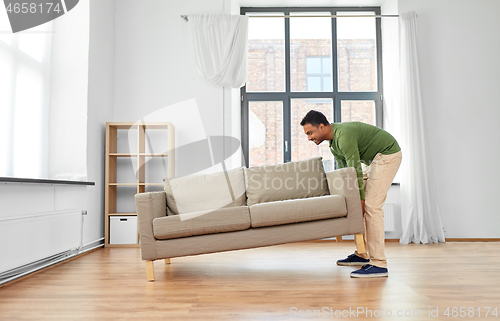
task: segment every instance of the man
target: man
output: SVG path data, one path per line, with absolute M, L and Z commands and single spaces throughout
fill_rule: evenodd
M 362 208 L 365 221 L 365 241 L 367 253 L 361 254 L 356 250 L 354 254 L 349 255 L 346 259 L 338 260 L 336 264 L 344 266 L 362 266 L 361 269 L 351 272 L 351 277 L 381 277 L 388 276 L 387 262 L 384 251 L 384 214 L 382 208 L 389 189 L 400 165 L 402 157 L 401 149 L 394 137 L 387 132 L 375 126 L 359 122 L 329 123 L 326 117 L 320 112 L 311 110 L 305 116 L 300 123 L 309 139 L 318 145 L 328 139 L 330 149 L 336 160 L 339 168 L 352 167 L 356 169 Z M 366 172 L 368 176 L 366 186 L 364 186 L 361 164 L 369 165 Z

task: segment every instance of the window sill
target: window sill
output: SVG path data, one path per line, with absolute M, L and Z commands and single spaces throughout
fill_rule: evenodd
M 7 183 L 17 183 L 40 184 L 63 185 L 95 185 L 95 182 L 81 181 L 60 180 L 44 179 L 21 178 L 9 177 L 0 177 L 0 182 Z

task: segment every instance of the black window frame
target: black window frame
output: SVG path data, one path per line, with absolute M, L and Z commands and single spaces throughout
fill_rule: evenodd
M 246 92 L 246 85 L 240 89 L 241 99 L 241 141 L 244 158 L 242 166 L 249 166 L 249 101 L 282 101 L 283 107 L 283 163 L 290 162 L 293 148 L 291 144 L 291 99 L 332 99 L 333 107 L 333 122 L 341 122 L 341 100 L 370 100 L 375 102 L 375 114 L 377 127 L 383 128 L 383 105 L 382 100 L 383 94 L 382 53 L 381 18 L 375 18 L 376 28 L 377 82 L 377 91 L 363 92 L 342 92 L 338 90 L 338 60 L 336 52 L 337 42 L 337 30 L 335 17 L 331 19 L 332 29 L 332 91 L 312 92 L 308 91 L 296 92 L 291 91 L 290 48 L 290 18 L 284 18 L 285 28 L 285 92 Z M 241 7 L 240 12 L 241 16 L 250 13 L 278 13 L 286 15 L 295 12 L 330 12 L 333 16 L 339 12 L 354 12 L 359 11 L 363 12 L 370 11 L 378 15 L 382 14 L 380 7 L 369 6 L 371 7 Z

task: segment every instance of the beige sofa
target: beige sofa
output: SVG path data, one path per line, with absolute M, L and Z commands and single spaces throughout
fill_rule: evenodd
M 170 258 L 225 251 L 251 248 L 355 234 L 360 250 L 364 251 L 363 235 L 364 227 L 355 168 L 346 168 L 327 173 L 323 171 L 322 159 L 319 157 L 303 161 L 269 166 L 241 168 L 204 175 L 193 175 L 165 180 L 164 191 L 135 194 L 142 258 L 146 261 L 147 281 L 154 281 L 153 260 L 164 259 L 170 264 Z

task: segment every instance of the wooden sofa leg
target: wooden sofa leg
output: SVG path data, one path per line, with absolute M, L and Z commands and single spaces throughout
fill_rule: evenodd
M 166 258 L 168 259 L 165 259 L 165 264 L 171 264 L 170 258 Z
M 358 253 L 366 253 L 366 250 L 364 240 L 364 234 L 356 234 L 355 236 L 355 240 L 357 248 Z
M 153 282 L 155 279 L 154 272 L 154 268 L 153 261 L 145 261 L 146 266 L 147 280 L 149 282 Z
M 336 238 L 336 242 L 343 242 L 343 240 L 342 236 L 337 236 Z

